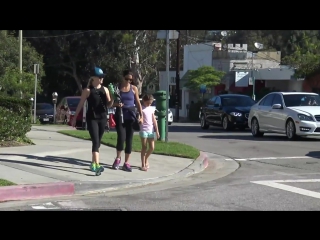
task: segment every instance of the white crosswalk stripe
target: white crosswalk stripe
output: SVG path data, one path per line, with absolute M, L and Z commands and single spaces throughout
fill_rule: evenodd
M 228 158 L 224 160 L 227 161 L 252 161 L 269 160 L 276 160 L 293 159 L 306 159 L 315 158 L 319 158 L 320 156 L 292 156 L 288 157 L 268 157 L 252 158 Z
M 64 200 L 62 201 L 56 201 L 43 203 L 35 204 L 28 205 L 26 210 L 39 211 L 45 211 L 56 210 L 67 211 L 65 210 L 74 211 L 72 210 L 80 211 L 84 211 L 88 210 L 95 211 L 126 211 L 126 209 L 122 208 L 114 208 L 110 209 L 106 208 L 93 208 L 85 204 L 83 201 L 79 200 Z

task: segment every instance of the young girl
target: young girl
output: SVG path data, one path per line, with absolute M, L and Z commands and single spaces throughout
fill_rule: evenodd
M 158 140 L 160 137 L 157 124 L 154 113 L 155 112 L 155 108 L 151 105 L 154 100 L 153 96 L 151 95 L 144 95 L 142 99 L 143 104 L 142 109 L 143 121 L 141 124 L 141 129 L 140 134 L 142 147 L 141 152 L 142 171 L 146 171 L 149 167 L 148 159 L 152 152 L 153 152 L 155 145 L 155 132 Z M 148 152 L 147 149 L 147 143 L 149 146 Z

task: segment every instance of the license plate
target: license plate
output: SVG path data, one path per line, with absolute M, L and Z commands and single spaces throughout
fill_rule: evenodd
M 49 121 L 49 119 L 48 118 L 44 118 L 43 121 Z

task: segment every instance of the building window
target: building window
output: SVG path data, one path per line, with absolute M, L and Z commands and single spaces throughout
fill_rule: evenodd
M 170 84 L 175 84 L 176 82 L 176 78 L 175 77 L 171 77 L 170 80 Z
M 170 98 L 169 101 L 169 108 L 175 108 L 176 102 L 176 86 L 172 85 L 170 86 L 169 87 Z M 182 90 L 180 90 L 179 97 L 180 97 L 179 102 L 179 107 L 181 110 L 182 102 Z

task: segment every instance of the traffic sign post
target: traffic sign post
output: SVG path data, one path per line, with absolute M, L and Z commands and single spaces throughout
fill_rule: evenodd
M 201 86 L 200 84 L 200 92 L 202 95 L 203 100 L 204 98 L 204 94 L 207 92 L 206 85 L 202 84 Z

